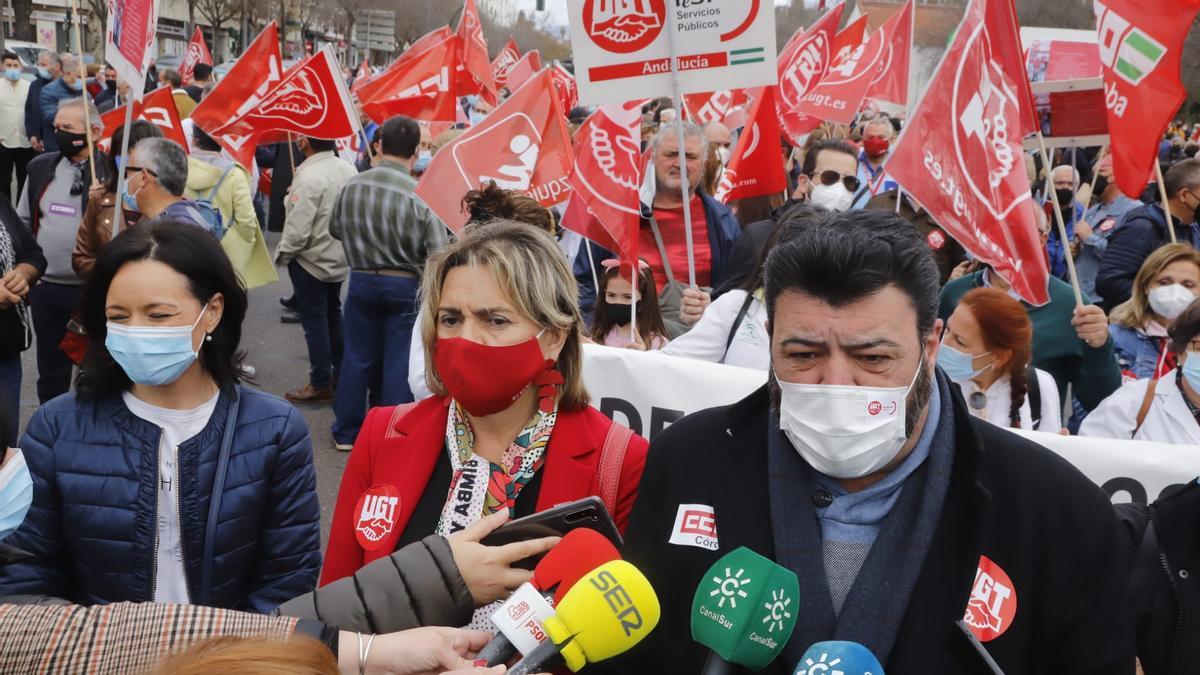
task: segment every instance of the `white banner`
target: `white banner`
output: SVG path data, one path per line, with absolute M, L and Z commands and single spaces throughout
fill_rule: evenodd
M 768 2 L 682 2 L 667 0 L 571 0 L 567 5 L 580 105 L 623 103 L 633 99 L 659 97 L 672 91 L 672 70 L 677 71 L 681 93 L 708 92 L 717 90 L 772 85 L 777 80 L 774 5 Z
M 586 344 L 584 348 L 584 378 L 594 407 L 642 435 L 651 438 L 671 423 L 690 413 L 707 408 L 731 404 L 750 394 L 766 382 L 766 372 L 667 356 L 657 352 L 641 352 Z M 1115 502 L 1146 503 L 1155 499 L 1169 486 L 1185 483 L 1200 475 L 1200 452 L 1195 447 L 1138 441 L 1072 437 L 1048 433 L 1021 431 L 1022 435 L 1061 455 L 1106 491 Z

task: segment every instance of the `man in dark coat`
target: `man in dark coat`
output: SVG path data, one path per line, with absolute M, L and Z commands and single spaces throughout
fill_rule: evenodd
M 892 213 L 858 211 L 795 223 L 770 255 L 765 270 L 773 375 L 768 385 L 735 405 L 699 412 L 675 423 L 654 440 L 626 536 L 624 557 L 647 575 L 662 605 L 660 625 L 614 666 L 625 672 L 698 672 L 707 652 L 691 642 L 692 601 L 707 569 L 725 554 L 743 545 L 798 574 L 797 627 L 777 659 L 761 672 L 791 674 L 807 647 L 831 638 L 863 643 L 891 673 L 983 673 L 981 654 L 968 646 L 960 620 L 1006 673 L 1134 673 L 1134 633 L 1113 509 L 1105 494 L 1062 458 L 1009 432 L 974 419 L 948 378 L 935 367 L 942 324 L 937 318 L 938 270 L 918 232 Z

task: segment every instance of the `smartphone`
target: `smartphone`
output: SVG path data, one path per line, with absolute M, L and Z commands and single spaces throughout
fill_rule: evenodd
M 619 550 L 624 543 L 615 524 L 600 498 L 593 495 L 583 499 L 558 505 L 544 511 L 508 522 L 482 539 L 480 543 L 490 546 L 499 546 L 520 541 L 551 536 L 561 536 L 574 529 L 587 528 L 595 530 L 611 541 Z M 514 563 L 514 567 L 532 570 L 539 561 L 541 556 L 533 556 Z

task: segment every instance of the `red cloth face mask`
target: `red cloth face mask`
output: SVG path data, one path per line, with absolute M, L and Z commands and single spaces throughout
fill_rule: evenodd
M 868 156 L 872 158 L 880 158 L 888 152 L 890 144 L 887 139 L 879 137 L 868 137 L 863 140 L 864 148 Z
M 539 386 L 540 409 L 545 412 L 552 410 L 556 391 L 554 385 L 564 383 L 561 374 L 554 370 L 556 361 L 545 358 L 537 337 L 506 347 L 485 345 L 462 338 L 440 338 L 435 345 L 434 362 L 438 376 L 450 396 L 473 416 L 486 416 L 505 410 L 532 384 Z

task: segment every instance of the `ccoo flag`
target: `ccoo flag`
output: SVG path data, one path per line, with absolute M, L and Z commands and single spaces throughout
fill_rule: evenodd
M 1181 57 L 1185 39 L 1200 8 L 1199 0 L 1175 0 L 1167 2 L 1148 2 L 1133 0 L 1095 0 L 1094 6 L 1103 74 L 1114 177 L 1122 192 L 1134 198 L 1141 194 L 1153 172 L 1159 144 L 1171 119 L 1188 96 L 1181 82 Z
M 1026 300 L 1039 306 L 1049 301 L 1047 262 L 1041 245 L 1023 155 L 1020 131 L 1024 114 L 1020 84 L 1026 78 L 1023 67 L 1015 72 L 1005 67 L 1014 60 L 1002 50 L 1017 45 L 1013 35 L 993 35 L 992 30 L 1004 31 L 1004 24 L 987 22 L 988 4 L 1008 0 L 972 0 L 945 56 L 932 78 L 927 91 L 884 168 L 952 237 L 979 259 L 991 265 Z

